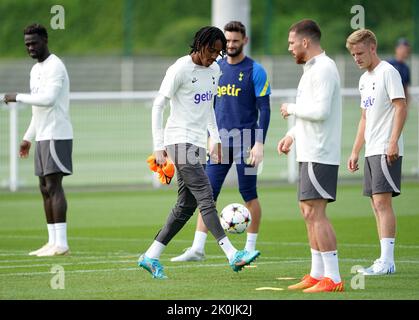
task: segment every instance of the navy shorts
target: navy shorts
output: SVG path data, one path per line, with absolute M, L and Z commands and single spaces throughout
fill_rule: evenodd
M 214 201 L 217 201 L 221 189 L 227 175 L 234 161 L 236 167 L 238 179 L 239 191 L 244 201 L 247 202 L 252 200 L 258 198 L 257 191 L 257 168 L 251 166 L 246 164 L 249 150 L 245 150 L 243 151 L 241 147 L 227 147 L 223 149 L 223 159 L 221 164 L 214 164 L 207 161 L 206 172 L 213 190 L 213 195 Z

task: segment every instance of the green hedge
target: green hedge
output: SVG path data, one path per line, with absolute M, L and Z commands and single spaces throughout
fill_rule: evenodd
M 20 57 L 26 55 L 23 40 L 22 30 L 28 23 L 39 22 L 49 27 L 51 48 L 63 55 L 121 55 L 130 51 L 136 55 L 158 55 L 175 56 L 185 54 L 196 30 L 201 26 L 211 24 L 211 0 L 56 0 L 0 0 L 0 19 L 1 23 L 0 34 L 0 57 Z M 323 0 L 294 2 L 294 0 L 251 0 L 252 35 L 252 49 L 254 54 L 287 54 L 287 35 L 290 24 L 303 18 L 312 18 L 319 22 L 323 33 L 323 45 L 328 52 L 332 54 L 345 51 L 345 38 L 350 33 L 351 7 L 356 4 L 364 5 L 366 15 L 366 26 L 377 33 L 381 51 L 391 52 L 395 41 L 398 37 L 403 36 L 413 40 L 413 0 L 402 1 L 386 0 L 352 0 L 343 2 L 339 0 Z M 50 12 L 51 6 L 61 4 L 65 9 L 65 30 L 50 30 L 50 21 L 53 16 Z M 125 41 L 124 34 L 130 35 L 130 41 Z M 131 2 L 131 7 L 126 10 L 125 5 Z

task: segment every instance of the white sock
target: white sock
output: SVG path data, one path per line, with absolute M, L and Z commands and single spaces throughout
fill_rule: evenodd
M 55 228 L 55 237 L 56 235 L 55 241 L 55 245 L 61 247 L 68 247 L 67 238 L 67 224 L 65 223 L 56 223 L 54 224 Z
M 234 257 L 234 256 L 237 251 L 234 247 L 226 235 L 225 237 L 221 239 L 218 243 L 226 255 L 229 261 L 231 261 Z
M 321 252 L 322 260 L 323 258 L 324 268 L 324 277 L 326 277 L 330 278 L 336 283 L 342 282 L 341 281 L 341 279 L 339 271 L 338 258 L 337 251 L 330 251 L 328 252 Z
M 311 248 L 311 254 L 312 258 L 310 276 L 318 280 L 321 280 L 324 276 L 324 265 L 322 255 L 320 251 Z
M 247 239 L 246 243 L 245 250 L 249 252 L 254 251 L 256 247 L 256 242 L 258 234 L 256 233 L 247 233 Z
M 381 250 L 381 255 L 380 260 L 388 262 L 394 262 L 394 254 L 395 238 L 383 238 L 380 240 Z
M 155 259 L 159 259 L 160 257 L 160 256 L 166 247 L 165 245 L 155 240 L 151 245 L 147 251 L 146 250 L 145 254 L 148 258 Z
M 53 224 L 47 224 L 48 234 L 48 244 L 50 245 L 54 245 L 55 243 L 55 237 L 56 239 L 55 230 L 55 225 Z
M 196 231 L 195 234 L 194 240 L 192 245 L 192 249 L 193 251 L 202 253 L 204 252 L 205 242 L 206 244 L 207 233 L 199 231 Z

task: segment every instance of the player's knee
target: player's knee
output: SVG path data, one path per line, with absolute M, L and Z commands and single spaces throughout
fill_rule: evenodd
M 376 213 L 379 214 L 387 212 L 391 207 L 391 201 L 390 201 L 386 198 L 374 199 L 374 203 L 373 206 L 375 210 Z
M 173 215 L 178 219 L 183 219 L 188 220 L 194 213 L 197 207 L 196 205 L 192 206 L 190 206 L 176 205 L 176 206 L 173 211 Z
M 202 217 L 203 216 L 212 212 L 212 211 L 216 211 L 216 207 L 215 203 L 213 199 L 206 199 L 200 202 L 199 207 Z
M 46 186 L 47 185 L 45 185 L 41 183 L 40 182 L 39 187 L 40 191 L 43 196 L 48 196 L 49 194 L 48 195 L 48 190 Z
M 245 202 L 249 202 L 250 201 L 258 198 L 257 192 L 255 188 L 239 188 L 239 191 L 242 197 Z
M 218 198 L 220 191 L 221 190 L 214 190 L 213 193 L 213 198 L 214 202 L 216 202 Z
M 45 187 L 46 192 L 49 196 L 60 195 L 62 191 L 62 187 L 58 184 L 53 182 L 47 182 L 45 186 Z
M 306 204 L 302 205 L 300 205 L 300 207 L 301 213 L 305 221 L 309 222 L 314 222 L 318 217 L 316 213 L 316 211 L 314 207 Z

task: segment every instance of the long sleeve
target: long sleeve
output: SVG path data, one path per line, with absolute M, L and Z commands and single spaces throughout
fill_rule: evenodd
M 153 103 L 152 112 L 152 128 L 153 142 L 153 146 L 154 150 L 165 150 L 164 143 L 164 138 L 163 117 L 165 105 L 168 100 L 163 95 L 159 94 L 155 99 Z
M 295 140 L 296 134 L 296 126 L 293 126 L 291 129 L 290 128 L 286 134 L 286 136 L 289 136 L 293 138 L 293 140 Z
M 266 96 L 258 97 L 256 98 L 256 102 L 260 112 L 259 116 L 259 120 L 258 129 L 261 129 L 256 132 L 256 141 L 260 142 L 265 143 L 270 121 L 271 110 L 270 109 L 270 97 L 271 96 L 267 95 Z
M 43 86 L 43 92 L 34 93 L 28 94 L 18 94 L 16 97 L 16 101 L 36 106 L 50 107 L 54 106 L 55 103 L 63 86 L 64 79 L 65 75 L 59 68 L 50 69 L 46 78 L 46 82 Z
M 332 102 L 332 92 L 334 92 L 335 81 L 333 77 L 328 76 L 327 72 L 320 73 L 316 73 L 312 75 L 312 88 L 311 86 L 313 100 L 310 104 L 306 102 L 294 104 L 289 104 L 287 110 L 289 114 L 292 114 L 299 118 L 306 120 L 313 121 L 322 121 L 328 118 L 331 112 Z
M 33 115 L 30 122 L 30 124 L 24 135 L 23 140 L 29 141 L 30 142 L 34 139 L 36 135 L 36 131 L 34 121 Z
M 208 122 L 207 129 L 210 135 L 212 143 L 214 144 L 217 143 L 221 143 L 221 140 L 219 135 L 218 128 L 216 121 L 215 113 L 214 108 L 211 107 L 210 110 L 208 117 Z

